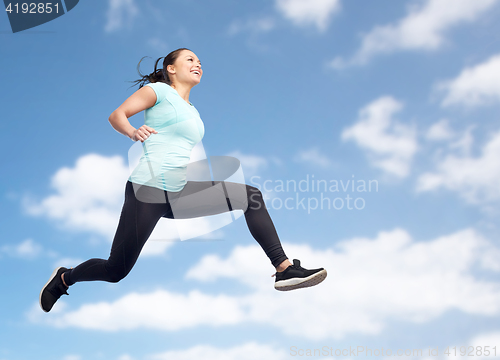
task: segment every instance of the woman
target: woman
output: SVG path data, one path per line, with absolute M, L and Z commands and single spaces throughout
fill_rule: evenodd
M 238 209 L 243 210 L 248 227 L 253 237 L 257 240 L 276 269 L 275 289 L 284 291 L 312 286 L 324 280 L 327 274 L 323 268 L 308 270 L 301 267 L 299 261 L 290 262 L 284 252 L 259 190 L 248 185 L 221 181 L 186 181 L 186 171 L 192 149 L 204 136 L 204 126 L 196 109 L 189 101 L 190 90 L 200 82 L 203 72 L 200 61 L 190 49 L 180 48 L 165 56 L 162 70 L 157 70 L 158 58 L 154 72 L 135 82 L 141 84 L 139 89 L 112 113 L 109 120 L 114 129 L 133 140 L 143 142 L 144 152 L 137 166 L 128 179 L 125 190 L 125 200 L 108 260 L 91 258 L 74 268 L 57 267 L 40 293 L 40 306 L 45 312 L 49 312 L 57 300 L 64 294 L 68 295 L 67 289 L 76 282 L 100 280 L 110 282 L 118 282 L 128 274 L 134 265 L 144 245 L 161 217 L 173 219 L 190 218 L 217 214 Z M 129 123 L 128 118 L 145 109 L 145 124 L 136 129 Z

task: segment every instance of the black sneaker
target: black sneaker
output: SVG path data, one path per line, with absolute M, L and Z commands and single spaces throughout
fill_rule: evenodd
M 54 270 L 49 280 L 41 290 L 39 298 L 39 302 L 41 307 L 44 312 L 49 312 L 58 299 L 64 294 L 69 295 L 66 290 L 69 289 L 63 283 L 60 275 L 69 269 L 63 267 L 59 267 Z
M 276 278 L 274 286 L 276 290 L 287 291 L 316 285 L 322 282 L 326 278 L 327 274 L 326 270 L 323 268 L 314 269 L 310 270 L 302 268 L 298 259 L 294 259 L 293 264 L 288 267 L 282 272 L 276 272 Z

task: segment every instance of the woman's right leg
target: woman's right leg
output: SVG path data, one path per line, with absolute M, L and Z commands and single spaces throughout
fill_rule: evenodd
M 275 268 L 286 262 L 290 263 L 282 248 L 281 243 L 274 225 L 265 205 L 261 191 L 255 187 L 239 183 L 223 181 L 188 181 L 181 192 L 175 193 L 167 192 L 172 212 L 172 217 L 179 219 L 184 219 L 218 214 L 234 210 L 243 210 L 249 231 L 262 248 Z
M 109 258 L 107 260 L 94 258 L 86 261 L 72 269 L 65 272 L 63 279 L 68 286 L 72 285 L 77 282 L 86 281 L 93 281 L 97 280 L 111 282 L 117 282 L 124 278 L 130 271 L 136 262 L 142 249 L 158 221 L 168 210 L 168 205 L 165 199 L 162 204 L 160 199 L 165 196 L 163 190 L 143 187 L 139 191 L 146 190 L 155 195 L 160 201 L 156 203 L 139 201 L 136 196 L 133 184 L 128 180 L 125 192 L 125 201 L 122 209 L 118 226 L 113 241 Z
M 276 269 L 275 289 L 285 291 L 317 285 L 325 279 L 327 274 L 325 269 L 321 268 L 309 270 L 300 266 L 300 261 L 296 259 L 291 263 L 283 251 L 279 237 L 265 205 L 261 191 L 257 188 L 245 184 L 223 181 L 188 181 L 183 190 L 177 193 L 167 192 L 172 212 L 171 217 L 179 219 L 213 215 L 235 210 L 243 210 L 249 231 L 260 245 Z

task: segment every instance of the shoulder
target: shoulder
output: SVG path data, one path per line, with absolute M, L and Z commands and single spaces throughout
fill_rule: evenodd
M 155 105 L 156 105 L 162 101 L 166 98 L 169 92 L 171 92 L 172 88 L 167 84 L 162 82 L 157 82 L 155 83 L 150 83 L 143 85 L 146 86 L 151 87 L 154 91 L 156 95 L 157 99 Z

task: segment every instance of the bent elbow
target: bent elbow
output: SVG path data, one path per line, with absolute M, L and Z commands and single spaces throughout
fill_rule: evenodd
M 115 113 L 114 111 L 108 118 L 108 120 L 112 125 L 114 117 Z

